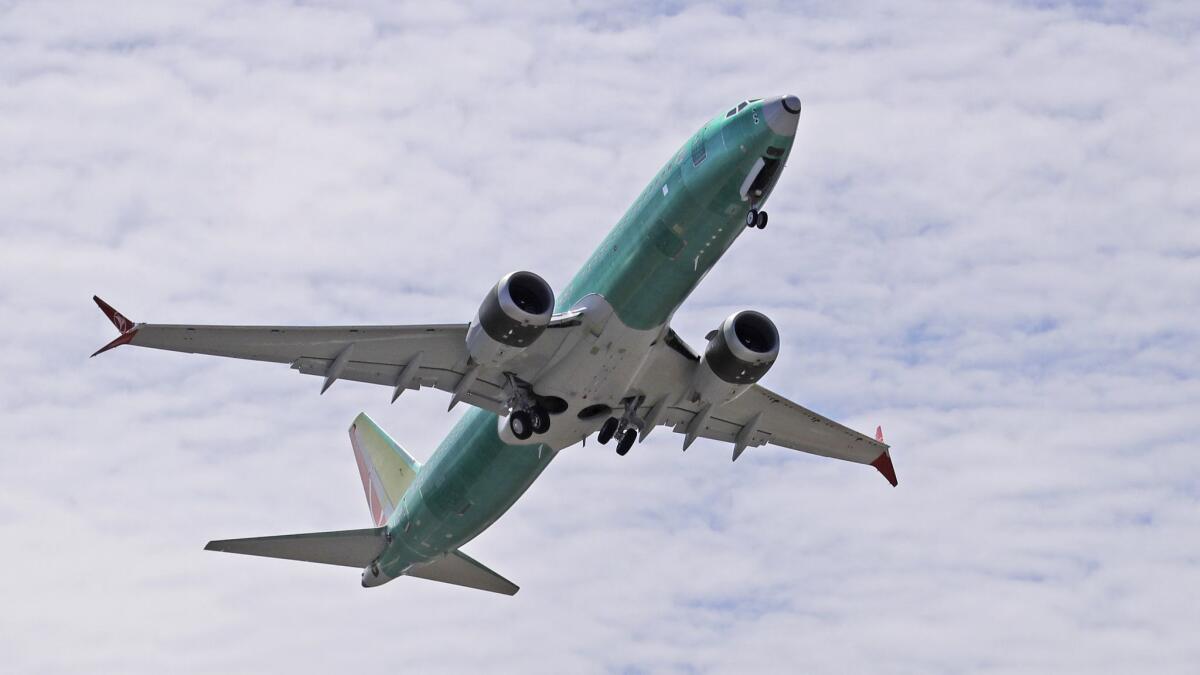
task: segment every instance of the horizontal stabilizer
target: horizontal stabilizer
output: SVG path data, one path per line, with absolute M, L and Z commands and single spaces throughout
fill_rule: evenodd
M 406 571 L 404 575 L 508 595 L 513 595 L 520 589 L 516 585 L 460 551 L 455 551 L 435 561 L 415 566 Z
M 370 565 L 383 551 L 386 545 L 383 527 L 366 529 L 311 533 L 212 541 L 206 545 L 205 550 L 218 551 L 360 568 Z

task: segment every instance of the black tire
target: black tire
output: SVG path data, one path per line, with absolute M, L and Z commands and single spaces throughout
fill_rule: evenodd
M 758 223 L 758 217 L 759 211 L 756 209 L 750 209 L 747 213 L 745 220 L 746 227 L 756 227 Z
M 765 229 L 768 221 L 768 214 L 764 211 L 760 211 L 758 214 L 757 221 L 756 225 L 758 229 Z
M 637 440 L 638 434 L 636 430 L 631 428 L 626 430 L 618 443 L 616 451 L 619 456 L 623 456 L 627 454 Z
M 509 424 L 510 430 L 517 439 L 522 440 L 528 439 L 532 434 L 532 422 L 529 414 L 524 411 L 515 411 L 509 417 Z
M 619 423 L 616 418 L 609 418 L 604 423 L 600 429 L 596 439 L 601 445 L 606 444 L 614 435 L 617 430 Z
M 548 411 L 543 406 L 537 405 L 529 412 L 533 434 L 544 434 L 549 430 L 551 422 Z

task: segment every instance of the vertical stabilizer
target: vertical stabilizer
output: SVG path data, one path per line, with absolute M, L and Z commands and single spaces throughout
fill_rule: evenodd
M 374 524 L 379 527 L 385 524 L 416 476 L 421 465 L 364 413 L 360 413 L 349 428 L 351 442 Z

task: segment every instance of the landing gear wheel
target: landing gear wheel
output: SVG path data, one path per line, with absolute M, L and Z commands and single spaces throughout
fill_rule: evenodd
M 626 455 L 636 441 L 638 434 L 635 429 L 627 429 L 623 434 L 617 446 L 616 451 L 618 455 L 622 456 Z
M 510 430 L 517 439 L 522 440 L 526 440 L 532 435 L 533 427 L 529 413 L 521 410 L 513 412 L 509 417 L 509 424 Z
M 757 221 L 755 226 L 759 229 L 765 229 L 768 221 L 768 214 L 764 211 L 759 211 L 756 219 Z
M 597 436 L 597 441 L 601 444 L 606 444 L 614 435 L 618 428 L 619 422 L 616 418 L 609 418 L 603 424 Z
M 548 411 L 539 404 L 529 411 L 529 415 L 533 433 L 538 434 L 544 434 L 550 429 L 550 417 Z
M 758 223 L 759 217 L 758 218 L 759 211 L 756 209 L 751 209 L 746 213 L 745 223 L 747 227 L 756 227 Z

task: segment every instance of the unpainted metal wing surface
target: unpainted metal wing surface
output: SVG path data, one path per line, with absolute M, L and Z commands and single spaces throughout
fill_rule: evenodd
M 698 437 L 734 443 L 733 460 L 737 459 L 746 448 L 770 444 L 832 458 L 872 465 L 895 487 L 897 481 L 887 445 L 883 443 L 881 430 L 875 439 L 833 421 L 759 385 L 754 385 L 733 401 L 705 410 L 705 403 L 686 400 L 697 361 L 685 354 L 691 350 L 660 344 L 655 347 L 639 387 L 646 392 L 646 403 L 638 412 L 658 425 L 666 425 L 687 438 Z M 665 401 L 662 411 L 654 415 L 655 403 Z
M 96 303 L 120 331 L 119 337 L 95 353 L 98 354 L 124 344 L 166 350 L 288 364 L 299 373 L 323 377 L 322 394 L 337 380 L 351 380 L 390 387 L 393 401 L 405 390 L 433 387 L 454 394 L 454 402 L 461 401 L 500 414 L 506 414 L 503 373 L 491 368 L 473 368 L 466 345 L 467 324 L 368 326 L 234 326 L 134 323 L 96 296 Z M 569 331 L 548 331 L 512 369 L 519 376 L 529 375 L 541 368 Z M 549 328 L 562 328 L 577 325 L 577 316 L 569 313 L 554 318 Z
M 130 344 L 152 348 L 289 364 L 300 373 L 327 378 L 321 392 L 336 380 L 352 380 L 406 390 L 428 386 L 452 393 L 467 371 L 466 325 L 362 326 L 352 327 L 222 326 L 193 326 L 141 324 Z M 461 400 L 494 411 L 502 409 L 502 384 L 499 377 L 478 377 Z M 415 372 L 404 373 L 405 366 L 420 353 L 420 360 Z M 403 374 L 407 382 L 400 383 Z

